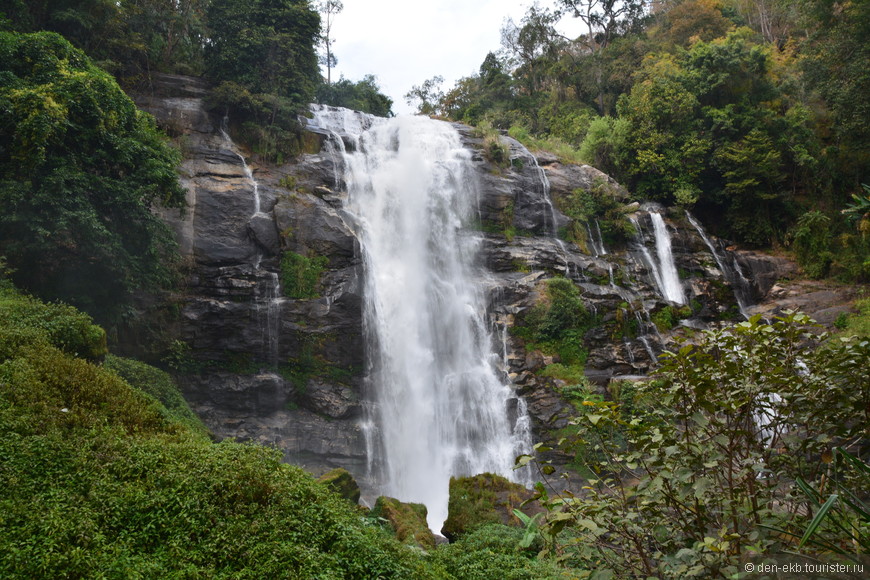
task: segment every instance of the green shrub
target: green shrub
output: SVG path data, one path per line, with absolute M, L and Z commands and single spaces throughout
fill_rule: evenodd
M 319 284 L 321 275 L 328 265 L 328 258 L 324 256 L 309 257 L 293 252 L 285 252 L 281 261 L 281 284 L 283 292 L 287 297 L 298 299 L 309 299 L 319 297 Z
M 12 333 L 17 337 L 9 342 L 9 347 L 26 345 L 34 341 L 43 340 L 72 355 L 92 360 L 99 360 L 107 354 L 106 333 L 102 328 L 94 324 L 91 317 L 70 306 L 62 304 L 45 304 L 35 299 L 24 296 L 9 286 L 0 288 L 0 324 L 7 333 Z M 0 355 L 12 353 L 0 351 Z
M 375 505 L 370 514 L 371 517 L 387 521 L 395 534 L 397 540 L 403 543 L 425 549 L 431 549 L 435 547 L 435 538 L 427 523 L 427 508 L 424 504 L 402 502 L 396 499 L 384 496 L 379 496 L 376 501 Z
M 107 355 L 104 364 L 104 368 L 113 371 L 133 387 L 157 399 L 166 409 L 170 418 L 188 427 L 191 431 L 204 435 L 208 435 L 208 430 L 202 422 L 189 407 L 171 376 L 165 372 L 152 366 L 133 359 L 119 357 L 114 355 Z
M 598 180 L 590 190 L 577 189 L 570 196 L 557 198 L 557 203 L 560 211 L 573 220 L 567 231 L 567 238 L 584 248 L 587 244 L 587 225 L 597 221 L 603 242 L 609 246 L 618 245 L 631 238 L 634 234 L 634 227 L 625 215 L 625 207 L 618 199 L 613 190 L 613 186 L 602 180 Z
M 429 555 L 430 562 L 443 568 L 448 577 L 466 580 L 490 580 L 497 578 L 508 580 L 553 580 L 579 577 L 576 571 L 569 572 L 550 560 L 535 558 L 541 542 L 526 549 L 519 548 L 525 532 L 520 528 L 514 528 L 494 523 L 481 526 L 464 535 L 457 541 L 440 547 Z
M 831 220 L 821 212 L 813 210 L 805 213 L 799 217 L 793 232 L 793 247 L 798 261 L 810 278 L 822 278 L 826 276 L 834 259 L 833 253 L 829 251 L 830 242 Z
M 514 523 L 518 525 L 519 521 L 512 513 L 514 508 L 518 508 L 532 494 L 524 487 L 501 476 L 489 473 L 484 473 L 473 476 L 463 477 L 451 477 L 448 507 L 448 517 L 440 531 L 448 538 L 454 540 L 475 529 L 491 523 Z
M 651 315 L 651 319 L 660 332 L 665 332 L 670 330 L 682 319 L 691 315 L 691 308 L 687 306 L 679 308 L 672 306 L 666 306 Z
M 555 277 L 547 281 L 545 291 L 539 302 L 532 307 L 524 314 L 521 325 L 512 328 L 513 333 L 526 341 L 526 348 L 530 350 L 539 349 L 547 354 L 557 355 L 562 363 L 568 365 L 584 365 L 587 353 L 583 345 L 583 335 L 594 322 L 584 305 L 578 288 L 568 279 L 561 277 Z
M 547 543 L 579 566 L 636 578 L 734 577 L 747 557 L 800 552 L 811 557 L 827 557 L 833 551 L 859 562 L 866 534 L 856 511 L 842 508 L 819 528 L 812 516 L 825 510 L 821 489 L 836 481 L 836 493 L 850 501 L 866 491 L 866 473 L 832 472 L 831 449 L 850 445 L 856 455 L 866 456 L 866 410 L 870 401 L 869 341 L 837 337 L 831 341 L 812 333 L 806 315 L 790 313 L 770 324 L 762 323 L 759 316 L 728 328 L 705 332 L 693 343 L 663 354 L 658 380 L 635 384 L 633 394 L 620 385 L 618 402 L 584 401 L 585 412 L 576 417 L 565 431 L 564 450 L 573 451 L 585 461 L 590 484 L 582 498 L 565 493 L 550 498 L 542 485 L 539 490 L 550 513 L 539 527 Z M 815 529 L 820 543 L 801 543 L 801 537 Z M 560 536 L 563 530 L 571 531 L 575 537 Z
M 861 300 L 856 301 L 855 305 L 858 312 L 850 316 L 846 322 L 846 334 L 855 335 L 866 338 L 870 338 L 870 298 L 866 298 Z
M 568 163 L 579 164 L 584 163 L 577 149 L 557 136 L 533 137 L 526 128 L 520 125 L 512 125 L 508 131 L 509 135 L 521 143 L 531 151 L 547 151 L 554 154 L 564 163 Z
M 511 162 L 509 149 L 507 145 L 501 140 L 499 132 L 487 121 L 482 121 L 475 127 L 474 132 L 475 136 L 483 139 L 483 153 L 484 157 L 496 165 L 502 168 L 508 167 Z

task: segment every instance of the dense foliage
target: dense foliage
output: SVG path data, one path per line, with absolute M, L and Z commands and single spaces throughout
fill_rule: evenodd
M 864 508 L 870 476 L 867 454 L 870 401 L 870 341 L 812 335 L 806 315 L 792 314 L 767 325 L 756 318 L 727 329 L 705 333 L 699 342 L 664 354 L 657 379 L 626 390 L 613 401 L 586 400 L 563 444 L 589 472 L 590 480 L 585 495 L 555 494 L 540 485 L 539 493 L 552 510 L 542 528 L 550 551 L 560 552 L 578 567 L 596 566 L 624 577 L 733 577 L 747 558 L 794 551 L 817 557 L 841 556 L 859 562 L 870 542 L 870 521 Z M 821 510 L 832 494 L 841 498 L 835 517 Z M 576 537 L 560 536 L 567 527 Z
M 320 30 L 320 18 L 305 0 L 257 0 L 242 2 L 235 0 L 210 0 L 206 13 L 210 35 L 205 54 L 207 76 L 216 82 L 231 81 L 239 84 L 254 93 L 267 93 L 287 98 L 297 105 L 304 105 L 310 101 L 319 78 L 315 46 Z
M 527 350 L 540 350 L 549 355 L 556 355 L 566 365 L 575 367 L 581 371 L 588 353 L 583 349 L 583 334 L 594 324 L 594 320 L 585 307 L 580 295 L 580 291 L 574 283 L 564 277 L 555 277 L 548 280 L 535 305 L 523 314 L 521 323 L 512 328 L 511 333 L 525 341 Z
M 427 556 L 394 538 L 376 510 L 368 515 L 298 468 L 283 464 L 278 450 L 227 441 L 213 444 L 167 374 L 138 361 L 106 355 L 105 334 L 89 317 L 68 306 L 41 303 L 20 293 L 0 278 L 0 485 L 5 490 L 0 502 L 0 574 L 5 578 L 111 577 L 306 578 L 489 579 L 495 575 L 517 579 L 574 578 L 558 561 L 536 558 L 541 541 L 522 543 L 525 531 L 495 523 L 468 532 L 448 546 L 433 547 Z M 390 500 L 401 510 L 415 507 Z
M 205 9 L 209 0 L 140 0 L 117 2 L 105 0 L 13 0 L 3 8 L 14 30 L 25 32 L 51 31 L 59 33 L 99 63 L 101 67 L 117 75 L 125 85 L 147 85 L 150 72 L 155 70 L 185 74 L 200 74 L 203 68 L 202 47 L 207 37 L 205 26 Z
M 558 0 L 552 7 L 532 6 L 520 23 L 507 22 L 502 31 L 502 51 L 488 54 L 476 75 L 459 80 L 452 89 L 442 91 L 438 76 L 413 89 L 407 96 L 425 114 L 438 114 L 474 124 L 488 123 L 535 147 L 556 151 L 573 162 L 578 157 L 615 177 L 637 197 L 690 207 L 715 234 L 754 246 L 790 245 L 809 274 L 818 277 L 834 274 L 848 280 L 870 279 L 870 244 L 842 216 L 853 195 L 867 197 L 860 184 L 868 180 L 868 143 L 870 96 L 866 66 L 870 11 L 866 2 L 725 0 L 673 0 L 655 3 L 656 11 L 645 13 L 641 2 L 609 2 L 597 0 Z M 556 24 L 563 15 L 581 19 L 587 32 L 570 40 L 556 33 Z
M 166 226 L 151 210 L 155 204 L 180 208 L 185 198 L 174 171 L 180 156 L 164 142 L 151 117 L 137 109 L 111 76 L 94 66 L 88 58 L 56 33 L 23 34 L 0 32 L 0 232 L 0 254 L 5 255 L 17 283 L 47 299 L 62 299 L 83 308 L 107 322 L 119 321 L 135 290 L 167 287 L 173 280 L 172 259 L 175 248 Z
M 366 526 L 349 503 L 317 483 L 304 471 L 281 463 L 281 454 L 274 450 L 228 442 L 214 444 L 198 429 L 190 430 L 192 416 L 167 376 L 143 364 L 111 357 L 107 363 L 118 375 L 72 353 L 104 349 L 104 334 L 83 315 L 70 308 L 42 304 L 21 295 L 4 283 L 0 293 L 0 485 L 4 490 L 0 523 L 0 573 L 5 578 L 91 577 L 328 578 L 427 578 L 419 559 L 375 527 Z M 151 396 L 119 377 L 150 387 Z
M 59 33 L 94 60 L 99 66 L 115 75 L 123 87 L 137 91 L 150 91 L 153 72 L 202 75 L 220 88 L 209 101 L 216 114 L 229 116 L 231 132 L 263 157 L 280 163 L 300 150 L 298 116 L 311 101 L 354 108 L 375 114 L 390 116 L 391 99 L 380 93 L 373 75 L 355 83 L 342 78 L 337 84 L 321 77 L 318 66 L 318 46 L 324 48 L 328 74 L 335 60 L 329 28 L 341 9 L 340 1 L 317 2 L 317 11 L 309 0 L 140 0 L 117 2 L 106 0 L 61 0 L 25 2 L 16 0 L 0 9 L 0 26 L 21 32 L 53 31 Z
M 355 83 L 343 77 L 337 82 L 330 84 L 322 84 L 317 88 L 316 99 L 317 103 L 347 108 L 379 116 L 387 117 L 392 116 L 392 100 L 388 97 L 379 92 L 379 87 L 373 75 L 366 75 L 362 80 Z
M 0 248 L 19 285 L 47 299 L 61 299 L 87 310 L 105 324 L 116 325 L 129 313 L 133 291 L 166 288 L 173 284 L 176 254 L 166 226 L 151 213 L 155 204 L 180 208 L 184 199 L 174 169 L 180 158 L 163 141 L 151 118 L 136 109 L 104 69 L 110 71 L 127 88 L 147 91 L 154 71 L 205 75 L 217 85 L 207 104 L 216 115 L 228 117 L 228 128 L 259 156 L 280 163 L 302 149 L 298 114 L 316 97 L 323 102 L 390 116 L 391 101 L 380 92 L 372 75 L 356 83 L 343 79 L 334 84 L 325 83 L 318 72 L 316 47 L 320 38 L 320 17 L 307 0 L 203 0 L 114 2 L 102 0 L 8 2 L 0 11 L 0 30 L 9 29 L 0 38 Z

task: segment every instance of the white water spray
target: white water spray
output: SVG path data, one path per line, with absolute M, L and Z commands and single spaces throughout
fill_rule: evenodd
M 737 303 L 741 314 L 745 319 L 749 320 L 748 308 L 751 295 L 751 283 L 743 274 L 735 258 L 733 267 L 726 262 L 716 249 L 712 241 L 707 235 L 701 224 L 687 211 L 686 216 L 691 225 L 696 229 L 713 256 L 722 274 L 732 285 Z
M 660 213 L 650 210 L 649 215 L 652 223 L 656 250 L 656 258 L 654 259 L 644 244 L 643 233 L 640 222 L 636 219 L 631 219 L 638 233 L 638 246 L 644 260 L 652 273 L 655 283 L 664 299 L 679 304 L 685 304 L 685 298 L 673 256 L 670 235 Z
M 478 200 L 469 152 L 462 147 L 458 134 L 449 124 L 418 117 L 401 117 L 392 119 L 371 119 L 359 136 L 359 145 L 343 155 L 348 196 L 346 210 L 357 217 L 366 273 L 364 315 L 369 348 L 369 412 L 364 424 L 374 440 L 370 442 L 375 471 L 380 474 L 383 494 L 427 505 L 429 526 L 437 532 L 446 518 L 450 476 L 492 472 L 514 479 L 513 457 L 530 451 L 527 413 L 493 360 L 494 346 L 485 314 L 487 301 L 476 283 L 474 266 L 481 240 L 462 228 L 472 219 Z M 342 134 L 353 132 L 353 127 L 335 125 L 335 110 L 315 107 L 313 125 Z

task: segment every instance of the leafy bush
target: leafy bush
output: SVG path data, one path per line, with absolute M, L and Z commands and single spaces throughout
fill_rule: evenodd
M 519 528 L 513 528 L 499 524 L 489 524 L 480 527 L 462 536 L 458 541 L 440 547 L 429 555 L 429 560 L 433 565 L 442 567 L 447 577 L 468 580 L 490 580 L 494 578 L 503 578 L 507 580 L 556 580 L 578 577 L 575 572 L 570 573 L 552 561 L 534 558 L 536 551 L 532 549 L 520 549 L 519 545 L 522 540 L 524 532 Z
M 688 318 L 691 314 L 691 309 L 688 305 L 680 308 L 672 306 L 666 306 L 651 315 L 651 319 L 661 333 L 670 330 L 678 323 L 681 318 Z
M 19 350 L 31 347 L 41 343 L 52 345 L 71 355 L 95 361 L 101 359 L 107 354 L 106 333 L 102 328 L 94 324 L 90 317 L 70 306 L 59 304 L 44 304 L 35 299 L 24 296 L 11 287 L 0 286 L 0 326 L 4 329 L 3 336 L 9 338 L 0 342 L 0 356 L 11 356 Z
M 520 485 L 512 482 L 501 476 L 489 473 L 484 473 L 473 476 L 463 477 L 451 477 L 447 519 L 441 531 L 447 538 L 454 540 L 475 529 L 491 523 L 508 523 L 508 520 L 519 523 L 512 513 L 513 509 L 520 506 L 530 493 Z M 509 519 L 502 522 L 499 512 Z
M 490 123 L 483 121 L 475 127 L 474 132 L 475 136 L 483 139 L 483 155 L 488 160 L 501 168 L 505 168 L 509 166 L 511 162 L 509 148 L 501 139 L 499 133 Z
M 821 212 L 816 210 L 807 212 L 800 216 L 793 232 L 793 246 L 797 259 L 809 277 L 818 279 L 827 275 L 834 257 L 829 250 L 830 240 L 830 228 L 831 220 Z
M 370 517 L 388 522 L 398 540 L 402 543 L 426 549 L 431 549 L 435 547 L 435 537 L 427 524 L 427 509 L 425 505 L 418 503 L 406 503 L 390 497 L 379 496 L 370 513 Z
M 826 462 L 834 446 L 847 445 L 856 450 L 866 449 L 867 408 L 870 403 L 870 341 L 843 339 L 828 340 L 809 332 L 807 316 L 792 313 L 768 325 L 757 317 L 726 329 L 706 332 L 699 343 L 664 353 L 658 379 L 637 386 L 632 405 L 586 401 L 587 412 L 573 420 L 575 432 L 566 438 L 568 447 L 583 447 L 591 476 L 587 495 L 581 498 L 567 493 L 551 497 L 542 485 L 538 492 L 551 511 L 540 530 L 578 565 L 631 576 L 670 578 L 731 576 L 737 573 L 741 558 L 758 553 L 769 555 L 792 550 L 819 556 L 828 548 L 799 543 L 821 502 L 795 486 L 801 479 L 814 488 L 832 477 Z M 856 555 L 850 528 L 825 528 L 824 541 Z M 839 492 L 861 496 L 867 484 L 859 478 L 837 477 Z M 578 537 L 559 544 L 559 533 L 567 527 Z
M 133 359 L 119 357 L 114 355 L 107 355 L 104 364 L 104 368 L 113 371 L 133 387 L 157 399 L 167 409 L 169 418 L 186 426 L 193 432 L 208 435 L 208 430 L 199 418 L 192 412 L 171 376 L 165 372 L 152 366 Z
M 865 338 L 870 338 L 870 299 L 867 298 L 857 301 L 855 305 L 858 311 L 856 314 L 849 316 L 846 322 L 846 333 Z
M 583 163 L 583 159 L 575 147 L 556 136 L 538 137 L 533 137 L 526 128 L 520 125 L 512 125 L 508 131 L 509 135 L 521 143 L 531 151 L 546 151 L 554 153 L 562 162 L 579 164 Z
M 328 258 L 324 256 L 307 257 L 297 253 L 288 251 L 284 253 L 281 262 L 281 284 L 283 292 L 287 297 L 299 299 L 310 299 L 319 297 L 318 288 L 321 274 L 328 265 Z
M 547 354 L 558 355 L 563 364 L 582 366 L 587 355 L 582 339 L 583 335 L 593 322 L 580 297 L 580 290 L 569 280 L 562 277 L 556 277 L 548 280 L 545 291 L 539 302 L 525 313 L 521 325 L 511 328 L 514 334 L 526 340 L 526 349 L 539 349 Z
M 612 189 L 611 185 L 599 179 L 590 190 L 577 189 L 570 196 L 557 199 L 559 210 L 573 220 L 568 232 L 568 239 L 583 247 L 588 247 L 587 232 L 587 225 L 597 222 L 601 233 L 602 240 L 609 246 L 619 245 L 623 243 L 634 235 L 634 229 L 630 221 L 626 218 L 624 206 L 617 198 Z

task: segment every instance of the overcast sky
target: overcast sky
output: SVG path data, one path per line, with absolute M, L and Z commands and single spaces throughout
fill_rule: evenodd
M 413 112 L 405 103 L 404 95 L 414 86 L 437 75 L 444 77 L 443 89 L 451 88 L 457 79 L 476 73 L 488 52 L 500 49 L 500 29 L 505 18 L 512 17 L 518 24 L 533 0 L 343 0 L 344 10 L 335 17 L 333 26 L 334 52 L 339 62 L 332 72 L 333 82 L 343 74 L 348 80 L 359 81 L 367 74 L 375 74 L 382 92 L 393 98 L 393 111 L 398 114 Z M 565 21 L 566 26 L 577 29 L 576 22 Z M 551 7 L 551 2 L 542 0 L 540 6 Z

